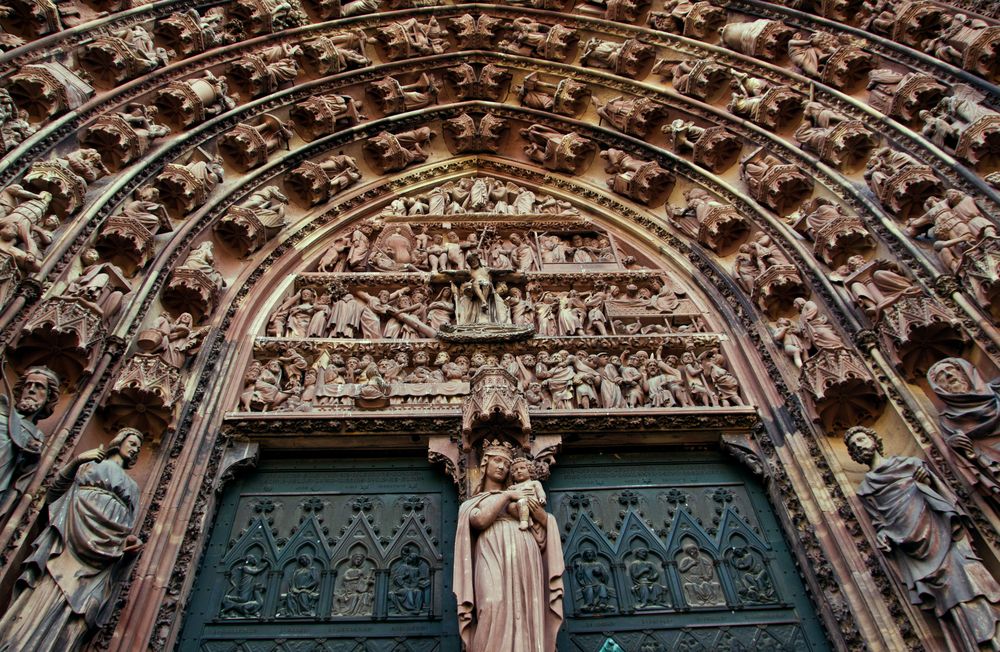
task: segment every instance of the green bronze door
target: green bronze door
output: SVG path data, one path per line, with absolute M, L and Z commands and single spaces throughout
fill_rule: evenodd
M 226 488 L 186 616 L 180 647 L 185 652 L 446 652 L 458 651 L 450 562 L 457 504 L 451 483 L 421 457 L 406 459 L 359 458 L 349 459 L 268 462 Z
M 566 619 L 559 641 L 559 652 L 713 652 L 772 651 L 803 652 L 829 649 L 767 500 L 753 478 L 724 458 L 676 453 L 668 455 L 632 454 L 562 456 L 547 486 L 548 504 L 561 529 L 566 570 L 564 578 Z
M 458 504 L 450 480 L 422 458 L 405 459 L 365 458 L 267 462 L 226 489 L 186 616 L 180 649 L 189 652 L 459 652 L 451 582 L 453 539 Z M 766 499 L 754 479 L 726 459 L 704 454 L 645 454 L 563 455 L 546 486 L 548 506 L 560 525 L 565 561 L 565 622 L 559 640 L 559 652 L 662 652 L 821 651 L 829 649 Z

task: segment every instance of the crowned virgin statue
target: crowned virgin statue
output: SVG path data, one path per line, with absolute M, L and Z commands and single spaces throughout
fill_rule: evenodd
M 528 483 L 519 483 L 517 487 L 511 487 L 510 468 L 514 459 L 512 446 L 495 441 L 484 446 L 480 467 L 482 478 L 472 497 L 460 506 L 455 548 L 454 590 L 457 598 L 460 633 L 466 652 L 554 652 L 557 633 L 563 618 L 563 579 L 564 565 L 558 528 L 555 518 L 546 512 Z M 524 530 L 519 527 L 518 500 L 527 500 L 530 516 L 530 526 Z

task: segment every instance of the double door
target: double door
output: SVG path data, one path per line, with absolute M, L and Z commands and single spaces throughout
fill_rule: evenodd
M 326 460 L 275 460 L 226 488 L 185 618 L 180 650 L 207 652 L 459 652 L 452 582 L 453 539 L 458 503 L 451 482 L 420 457 L 405 458 L 365 458 Z M 673 652 L 764 650 L 826 650 L 825 641 L 764 494 L 740 468 L 712 455 L 669 454 L 563 455 L 546 486 L 548 509 L 559 523 L 565 562 L 565 620 L 557 648 L 567 652 Z

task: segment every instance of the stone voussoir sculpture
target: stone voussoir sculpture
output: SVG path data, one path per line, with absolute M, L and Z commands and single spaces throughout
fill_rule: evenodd
M 794 133 L 794 137 L 803 149 L 813 152 L 823 161 L 837 168 L 852 169 L 866 162 L 869 156 L 877 145 L 877 138 L 861 121 L 851 119 L 817 102 L 810 101 L 806 105 L 803 115 L 804 120 Z
M 368 66 L 372 63 L 365 53 L 365 46 L 369 40 L 368 36 L 361 30 L 352 30 L 347 32 L 325 35 L 317 39 L 302 43 L 302 57 L 304 67 L 311 72 L 322 75 L 334 74 Z
M 24 184 L 38 192 L 47 192 L 52 196 L 48 209 L 61 218 L 66 218 L 81 208 L 90 185 L 94 182 L 110 173 L 103 161 L 100 153 L 90 148 L 81 148 L 63 156 L 33 163 L 24 178 Z
M 873 377 L 858 354 L 846 346 L 842 337 L 826 316 L 821 314 L 815 302 L 799 297 L 793 302 L 800 315 L 796 323 L 784 317 L 778 319 L 772 333 L 787 355 L 801 371 L 800 382 L 805 393 L 806 405 L 814 421 L 818 422 L 827 432 L 874 420 L 881 412 L 884 402 L 884 397 Z
M 856 303 L 868 316 L 892 360 L 908 378 L 916 378 L 924 374 L 940 358 L 961 354 L 968 340 L 958 319 L 906 277 L 889 261 L 878 259 L 869 262 L 859 255 L 848 257 L 847 263 L 836 271 Z
M 370 83 L 367 87 L 366 91 L 380 111 L 385 115 L 392 115 L 415 110 L 429 106 L 437 102 L 440 89 L 440 84 L 434 74 L 422 73 L 414 83 L 402 84 L 398 79 L 388 76 Z
M 481 152 L 498 153 L 509 127 L 507 120 L 489 112 L 482 114 L 477 123 L 470 114 L 463 112 L 459 116 L 443 121 L 442 128 L 453 148 L 455 153 L 468 153 Z
M 733 92 L 726 109 L 735 115 L 746 118 L 760 126 L 773 131 L 779 130 L 799 120 L 804 107 L 804 98 L 787 86 L 773 83 L 763 79 L 751 77 L 747 74 L 733 71 L 731 85 Z
M 362 111 L 362 103 L 349 95 L 333 94 L 312 96 L 301 102 L 297 103 L 289 109 L 289 116 L 297 133 L 305 140 L 311 141 L 334 132 L 339 129 L 353 126 L 368 118 Z
M 635 39 L 630 39 L 620 42 L 591 38 L 584 43 L 580 61 L 584 66 L 606 69 L 617 75 L 635 79 L 654 60 L 656 50 L 653 46 Z
M 285 213 L 289 199 L 275 186 L 268 186 L 254 192 L 245 200 L 239 204 L 230 208 L 216 224 L 214 228 L 219 239 L 242 258 L 247 256 L 261 248 L 285 226 Z
M 952 86 L 953 94 L 941 100 L 933 109 L 920 111 L 919 116 L 924 124 L 920 132 L 936 145 L 953 153 L 957 157 L 968 162 L 977 169 L 985 171 L 993 170 L 1000 166 L 1000 113 L 984 106 L 985 96 L 964 83 Z
M 16 106 L 26 112 L 31 120 L 39 121 L 46 120 L 79 107 L 89 100 L 94 94 L 94 89 L 72 70 L 57 62 L 25 65 L 11 76 L 7 89 Z
M 800 166 L 786 163 L 761 148 L 746 156 L 740 163 L 740 176 L 746 185 L 749 195 L 780 215 L 786 214 L 793 210 L 812 194 L 814 180 L 800 170 Z
M 690 188 L 683 193 L 687 204 L 684 208 L 671 207 L 668 214 L 672 222 L 687 234 L 717 253 L 724 254 L 745 241 L 750 233 L 750 223 L 734 206 L 720 202 L 707 191 L 701 188 Z
M 272 115 L 266 114 L 255 123 L 257 124 L 241 123 L 218 139 L 218 149 L 224 160 L 239 170 L 245 172 L 265 164 L 271 154 L 281 149 L 289 149 L 291 140 L 294 136 L 293 130 L 284 122 Z
M 431 154 L 429 150 L 431 141 L 437 134 L 428 127 L 421 127 L 417 129 L 395 133 L 383 131 L 367 140 L 364 144 L 363 149 L 372 159 L 376 166 L 384 172 L 399 171 L 413 164 L 427 161 Z
M 617 193 L 648 205 L 664 197 L 673 185 L 673 176 L 656 162 L 644 160 L 633 156 L 621 150 L 611 148 L 600 152 L 601 158 L 605 160 L 605 173 L 610 175 L 606 182 L 609 188 Z
M 500 102 L 505 99 L 512 75 L 509 68 L 490 63 L 477 68 L 465 62 L 445 69 L 445 78 L 453 88 L 456 98 L 461 101 L 473 99 L 482 99 Z
M 574 132 L 563 133 L 543 125 L 534 124 L 520 131 L 520 135 L 526 142 L 523 150 L 529 159 L 540 164 L 547 170 L 564 172 L 570 174 L 579 174 L 590 163 L 597 148 L 596 144 Z
M 730 72 L 726 67 L 719 65 L 708 59 L 686 59 L 679 61 L 667 57 L 656 60 L 651 72 L 659 74 L 665 81 L 669 78 L 674 90 L 683 95 L 705 101 L 710 101 L 721 95 L 729 85 L 731 77 Z
M 816 197 L 805 202 L 798 211 L 787 217 L 794 229 L 813 242 L 814 253 L 829 266 L 836 266 L 844 263 L 849 256 L 865 254 L 875 248 L 875 241 L 862 220 L 858 216 L 846 212 L 843 206 L 823 197 Z
M 723 172 L 736 163 L 742 150 L 743 143 L 740 138 L 723 127 L 714 126 L 702 127 L 679 118 L 660 127 L 672 149 L 679 154 L 691 154 L 695 162 L 717 174 Z
M 844 34 L 833 34 L 826 32 L 797 32 L 788 43 L 788 53 L 791 60 L 803 73 L 812 78 L 821 81 L 841 90 L 851 90 L 866 79 L 869 72 L 874 68 L 876 59 L 874 55 L 862 49 L 863 41 Z
M 904 220 L 917 216 L 922 212 L 926 201 L 932 197 L 941 195 L 943 191 L 942 184 L 930 166 L 922 164 L 909 154 L 885 146 L 878 149 L 866 164 L 864 176 L 869 186 L 881 204 L 898 218 Z
M 167 136 L 170 132 L 170 128 L 155 121 L 158 111 L 157 107 L 133 103 L 126 106 L 124 111 L 99 117 L 87 130 L 80 141 L 82 146 L 93 149 L 99 152 L 105 165 L 112 171 L 120 170 L 146 153 L 155 139 Z
M 926 233 L 939 260 L 946 270 L 968 282 L 972 294 L 980 305 L 989 310 L 1000 311 L 1000 238 L 996 225 L 984 215 L 973 197 L 954 189 L 944 191 L 944 197 L 929 197 L 924 204 L 924 213 L 907 221 L 906 232 L 913 237 Z
M 947 88 L 932 76 L 916 72 L 901 72 L 886 68 L 869 71 L 869 80 L 867 86 L 869 93 L 868 102 L 871 107 L 886 115 L 896 118 L 905 123 L 909 123 L 917 119 L 920 111 L 934 108 L 946 94 Z
M 591 93 L 587 85 L 569 78 L 562 78 L 555 82 L 547 81 L 541 78 L 537 72 L 532 72 L 524 77 L 517 89 L 517 95 L 522 106 L 573 117 L 578 115 L 585 111 L 591 100 Z
M 101 227 L 95 239 L 94 246 L 103 259 L 119 266 L 127 276 L 131 277 L 149 261 L 154 252 L 154 237 L 159 234 L 170 232 L 173 228 L 165 209 L 158 201 L 158 192 L 155 187 L 147 186 L 136 191 L 130 201 L 126 202 L 121 211 L 110 217 Z
M 569 54 L 569 49 L 580 39 L 575 29 L 568 28 L 560 24 L 545 25 L 527 17 L 519 17 L 512 20 L 509 38 L 501 40 L 497 45 L 498 49 L 502 51 L 523 56 L 535 56 L 548 60 L 562 62 L 566 60 Z
M 650 130 L 667 117 L 667 111 L 665 106 L 647 98 L 626 98 L 622 96 L 617 96 L 598 106 L 597 111 L 598 116 L 609 123 L 616 129 L 624 133 L 644 139 Z
M 259 49 L 238 59 L 229 66 L 227 76 L 234 89 L 246 97 L 256 98 L 275 92 L 281 88 L 293 85 L 299 72 L 299 60 L 304 52 L 302 46 L 297 44 L 282 43 Z
M 185 164 L 168 163 L 153 182 L 158 193 L 159 201 L 172 217 L 181 218 L 205 204 L 208 197 L 223 180 L 225 173 L 221 157 L 210 157 L 204 156 L 202 160 L 193 160 Z
M 43 301 L 28 318 L 11 353 L 12 358 L 23 364 L 37 364 L 45 362 L 70 382 L 75 382 L 81 375 L 91 372 L 96 364 L 100 346 L 109 328 L 113 326 L 131 288 L 122 271 L 112 263 L 102 262 L 96 249 L 86 249 L 80 256 L 81 272 L 62 292 Z
M 184 262 L 175 268 L 162 294 L 161 301 L 168 310 L 175 314 L 190 312 L 198 322 L 212 312 L 219 295 L 226 286 L 226 281 L 216 266 L 213 242 L 206 240 L 190 250 Z
M 651 28 L 710 42 L 716 38 L 727 21 L 726 10 L 707 0 L 703 0 L 692 2 L 688 0 L 666 0 L 662 12 L 651 12 L 647 22 Z
M 107 36 L 101 36 L 84 46 L 78 56 L 79 65 L 101 86 L 111 87 L 148 73 L 160 67 L 168 65 L 173 52 L 156 46 L 150 33 L 142 25 L 136 24 L 130 27 Z
M 165 122 L 174 127 L 185 128 L 202 122 L 208 118 L 218 115 L 235 107 L 237 102 L 230 96 L 226 76 L 215 76 L 211 71 L 206 71 L 202 77 L 170 82 L 155 94 L 154 103 Z
M 387 24 L 380 27 L 375 31 L 375 38 L 385 51 L 385 55 L 388 60 L 394 61 L 417 57 L 444 53 L 449 47 L 446 30 L 432 16 L 427 22 L 423 23 L 414 18 L 408 19 Z
M 741 23 L 731 22 L 725 25 L 720 31 L 721 41 L 728 48 L 755 58 L 773 61 L 779 58 L 786 52 L 789 43 L 795 34 L 795 29 L 786 25 L 780 21 L 760 19 Z
M 326 201 L 359 181 L 362 175 L 356 159 L 350 156 L 339 154 L 334 154 L 319 162 L 307 161 L 300 166 L 290 171 L 286 179 L 286 185 L 292 197 L 305 206 L 310 207 Z

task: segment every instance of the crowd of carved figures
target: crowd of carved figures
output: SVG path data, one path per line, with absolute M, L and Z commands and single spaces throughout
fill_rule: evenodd
M 539 348 L 523 353 L 498 353 L 480 348 L 466 355 L 416 347 L 384 355 L 357 352 L 345 347 L 330 347 L 306 357 L 290 342 L 276 356 L 258 356 L 247 371 L 239 407 L 242 411 L 306 411 L 351 408 L 417 407 L 459 405 L 470 392 L 470 380 L 481 367 L 499 366 L 514 377 L 531 410 L 662 408 L 713 408 L 740 407 L 746 405 L 737 380 L 718 348 L 672 352 L 661 347 L 648 350 L 597 351 Z
M 115 436 L 106 447 L 75 454 L 47 487 L 46 509 L 12 601 L 0 622 L 0 649 L 11 640 L 38 650 L 74 649 L 96 624 L 127 561 L 138 551 L 139 487 L 128 474 L 145 440 L 156 442 L 173 426 L 185 378 L 216 322 L 239 263 L 265 248 L 297 217 L 363 185 L 450 154 L 505 155 L 557 177 L 576 175 L 635 203 L 704 248 L 765 319 L 769 340 L 824 432 L 877 418 L 885 399 L 867 362 L 802 265 L 802 256 L 754 211 L 775 216 L 816 256 L 819 270 L 909 382 L 927 382 L 943 440 L 961 480 L 1000 503 L 1000 389 L 970 345 L 955 304 L 932 295 L 925 280 L 895 264 L 871 227 L 880 216 L 840 197 L 822 177 L 834 169 L 885 214 L 902 241 L 961 283 L 980 322 L 1000 315 L 1000 235 L 985 183 L 1000 189 L 1000 111 L 974 84 L 953 84 L 950 69 L 888 56 L 880 40 L 894 42 L 992 83 L 1000 76 L 1000 22 L 940 4 L 895 0 L 827 2 L 787 0 L 779 4 L 859 28 L 848 35 L 752 16 L 705 1 L 584 0 L 566 8 L 548 0 L 512 0 L 508 4 L 567 14 L 424 13 L 357 27 L 297 31 L 262 45 L 242 41 L 326 20 L 443 3 L 363 0 L 266 0 L 151 14 L 137 2 L 15 2 L 0 8 L 0 50 L 33 53 L 5 71 L 0 96 L 0 149 L 10 180 L 0 192 L 0 309 L 23 309 L 28 278 L 45 282 L 42 299 L 23 313 L 3 355 L 13 387 L 0 398 L 0 524 L 29 501 L 51 433 L 39 425 L 99 367 L 155 262 L 243 174 L 257 171 L 305 144 L 358 129 L 360 144 L 300 157 L 289 170 L 228 199 L 211 228 L 186 241 L 100 399 L 100 420 Z M 376 218 L 341 229 L 268 315 L 259 343 L 234 410 L 254 413 L 423 408 L 458 409 L 478 368 L 495 365 L 512 375 L 532 411 L 741 408 L 749 403 L 719 346 L 622 346 L 622 340 L 703 334 L 709 325 L 681 282 L 656 269 L 556 190 L 538 191 L 496 176 L 459 177 L 419 193 L 392 196 Z M 973 649 L 995 637 L 1000 587 L 973 552 L 958 499 L 930 465 L 916 458 L 882 457 L 881 442 L 870 431 L 854 429 L 846 435 L 851 457 L 870 468 L 857 494 L 871 517 L 877 542 L 921 607 L 933 607 L 955 645 Z M 428 587 L 440 565 L 434 548 L 379 543 L 367 549 L 241 548 L 231 558 L 219 619 L 426 616 L 435 609 Z M 567 591 L 578 615 L 777 602 L 766 558 L 746 530 L 720 549 L 697 537 L 632 539 L 616 548 L 594 536 L 566 561 Z M 166 156 L 164 144 L 254 101 L 348 71 L 462 50 L 494 50 L 514 57 L 377 73 L 364 83 L 314 86 L 306 95 L 239 117 L 211 140 L 195 140 Z M 426 343 L 451 327 L 482 323 L 523 328 L 534 340 L 505 349 L 486 347 L 455 355 Z M 367 123 L 443 107 L 455 99 L 509 104 L 503 111 L 479 107 L 429 123 Z M 720 120 L 621 89 L 635 79 L 711 106 Z M 686 163 L 728 178 L 742 199 L 681 179 Z M 654 32 L 602 33 L 586 30 L 581 15 L 647 27 Z M 15 155 L 71 128 L 80 125 L 77 138 L 49 145 L 16 170 Z M 177 72 L 177 64 L 231 45 L 211 70 Z M 95 218 L 98 196 L 121 186 L 130 192 L 106 218 Z M 676 46 L 669 33 L 720 45 L 740 58 Z M 322 338 L 413 341 L 372 352 Z M 65 38 L 59 32 L 102 18 L 110 21 L 90 38 Z M 94 105 L 147 74 L 143 87 L 98 111 Z M 615 139 L 562 119 L 586 119 L 628 137 Z M 684 162 L 632 148 L 637 139 L 659 145 Z M 516 64 L 516 56 L 557 64 L 536 69 Z M 129 185 L 140 165 L 155 171 L 146 181 Z M 801 77 L 784 76 L 759 63 L 787 67 Z M 953 173 L 953 158 L 969 170 L 968 178 Z M 913 506 L 899 514 L 888 504 L 905 500 Z M 537 112 L 512 119 L 512 106 Z M 911 133 L 934 148 L 913 148 Z M 93 221 L 83 238 L 76 222 Z

